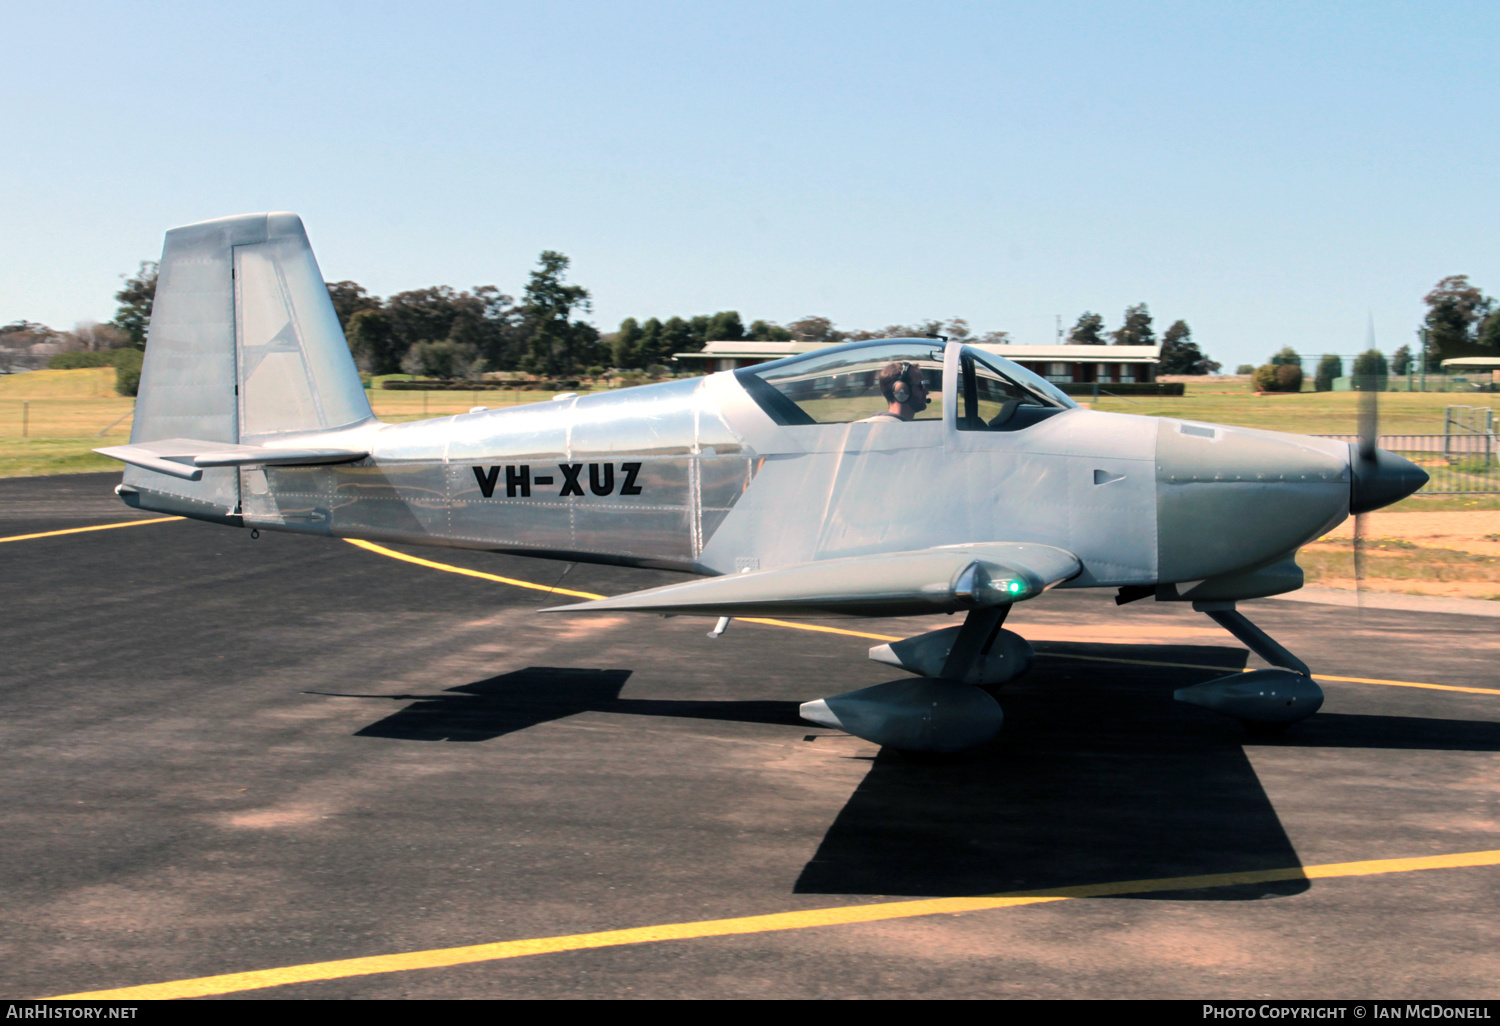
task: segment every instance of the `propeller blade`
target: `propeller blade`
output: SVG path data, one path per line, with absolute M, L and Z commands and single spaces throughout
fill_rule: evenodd
M 1365 513 L 1355 514 L 1353 532 L 1353 559 L 1356 597 L 1359 610 L 1362 618 L 1363 583 L 1365 572 Z
M 1353 384 L 1360 391 L 1359 404 L 1359 457 L 1368 465 L 1375 461 L 1379 438 L 1379 372 L 1353 375 Z M 1375 342 L 1372 317 L 1367 326 L 1367 353 L 1375 349 Z
M 1358 452 L 1360 461 L 1368 468 L 1377 467 L 1377 453 L 1379 438 L 1379 380 L 1378 366 L 1372 374 L 1367 364 L 1366 373 L 1353 375 L 1353 385 L 1360 391 L 1359 404 L 1359 435 Z M 1355 513 L 1353 535 L 1353 556 L 1356 597 L 1361 617 L 1363 608 L 1363 582 L 1365 575 L 1365 527 L 1364 512 Z M 1372 314 L 1367 317 L 1366 354 L 1376 349 Z

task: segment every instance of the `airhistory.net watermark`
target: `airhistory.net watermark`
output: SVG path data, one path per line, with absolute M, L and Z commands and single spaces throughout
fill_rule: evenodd
M 6 1019 L 135 1019 L 138 1008 L 134 1006 L 62 1005 L 48 1003 L 14 1004 L 7 1005 Z

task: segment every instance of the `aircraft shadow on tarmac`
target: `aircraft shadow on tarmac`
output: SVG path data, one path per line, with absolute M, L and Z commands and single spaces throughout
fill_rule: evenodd
M 1219 647 L 1038 644 L 1038 664 L 1028 676 L 1000 691 L 1007 724 L 995 746 L 949 762 L 924 764 L 884 750 L 832 826 L 796 884 L 797 892 L 920 895 L 972 894 L 1048 888 L 1090 883 L 1299 867 L 1299 859 L 1245 752 L 1245 745 L 1500 751 L 1500 723 L 1322 713 L 1274 738 L 1255 737 L 1227 718 L 1173 700 L 1173 690 L 1216 677 L 1216 671 L 1090 661 L 1105 658 L 1221 666 L 1226 674 L 1244 668 L 1246 652 Z M 1304 892 L 1307 881 L 1282 882 L 1148 895 L 1179 900 L 1245 900 Z
M 1322 713 L 1274 738 L 1252 737 L 1235 721 L 1173 701 L 1172 691 L 1213 677 L 1245 666 L 1244 650 L 1219 647 L 1043 644 L 1033 673 L 1000 691 L 1007 722 L 998 742 L 957 757 L 918 759 L 884 749 L 833 823 L 794 886 L 799 893 L 922 895 L 982 894 L 1120 880 L 1149 879 L 1295 867 L 1299 860 L 1247 756 L 1245 745 L 1500 751 L 1500 723 Z M 585 711 L 805 726 L 794 702 L 637 700 L 619 697 L 632 671 L 532 667 L 428 695 L 360 696 L 412 703 L 356 733 L 360 736 L 430 741 L 483 741 Z M 1306 880 L 1151 895 L 1159 899 L 1244 900 L 1304 892 Z M 1200 668 L 1133 665 L 1115 659 L 1196 665 Z
M 797 703 L 777 701 L 707 701 L 628 699 L 618 697 L 632 670 L 532 667 L 445 690 L 438 695 L 354 696 L 413 702 L 412 704 L 357 732 L 357 736 L 429 741 L 483 742 L 543 723 L 590 711 L 640 715 L 807 726 L 798 716 Z

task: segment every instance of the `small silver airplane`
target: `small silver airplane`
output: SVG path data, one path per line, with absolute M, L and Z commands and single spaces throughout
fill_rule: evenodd
M 1054 588 L 1116 588 L 1118 600 L 1190 601 L 1273 666 L 1180 690 L 1176 697 L 1238 718 L 1254 728 L 1275 729 L 1315 713 L 1323 697 L 1307 666 L 1247 620 L 1235 603 L 1301 587 L 1296 551 L 1349 516 L 1400 500 L 1427 480 L 1420 468 L 1371 444 L 1082 409 L 1048 381 L 992 353 L 938 338 L 898 338 L 843 345 L 747 368 L 516 407 L 393 425 L 375 419 L 299 217 L 273 212 L 211 220 L 167 232 L 130 443 L 96 450 L 128 464 L 117 492 L 129 506 L 231 526 L 677 570 L 696 575 L 683 583 L 553 609 L 570 614 L 628 611 L 717 617 L 716 636 L 733 617 L 891 617 L 964 612 L 963 623 L 871 649 L 870 657 L 915 675 L 802 705 L 805 719 L 904 750 L 957 752 L 994 738 L 1004 718 L 992 690 L 1030 669 L 1031 645 L 1002 626 L 1011 607 Z

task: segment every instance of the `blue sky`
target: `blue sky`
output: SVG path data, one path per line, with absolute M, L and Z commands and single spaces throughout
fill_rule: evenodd
M 157 255 L 167 227 L 227 214 L 284 208 L 303 215 L 326 278 L 357 280 L 379 295 L 434 284 L 495 284 L 517 293 L 541 249 L 562 250 L 595 298 L 594 322 L 609 331 L 623 318 L 730 310 L 784 322 L 815 312 L 849 328 L 963 315 L 978 330 L 1010 330 L 1016 342 L 1050 343 L 1055 319 L 1099 310 L 1115 328 L 1127 303 L 1147 301 L 1160 327 L 1184 317 L 1207 352 L 1224 363 L 1261 362 L 1284 343 L 1309 352 L 1362 349 L 1368 314 L 1386 351 L 1412 339 L 1426 291 L 1443 275 L 1461 273 L 1500 293 L 1496 192 L 1500 138 L 1494 127 L 1500 5 L 1411 3 L 776 3 L 209 4 L 26 4 L 9 8 L 0 95 L 7 155 L 0 172 L 0 323 L 23 317 L 59 326 L 112 316 L 120 274 Z

